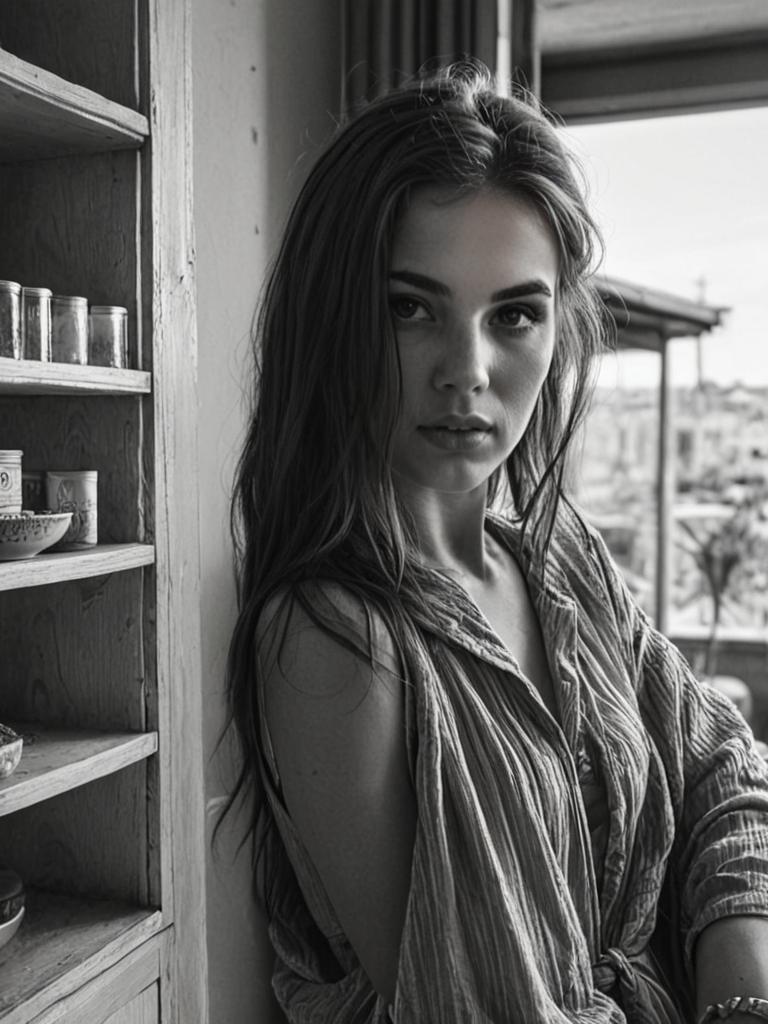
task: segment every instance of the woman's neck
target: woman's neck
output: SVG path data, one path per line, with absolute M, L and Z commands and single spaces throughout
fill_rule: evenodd
M 452 574 L 482 580 L 486 578 L 488 567 L 487 536 L 484 529 L 486 506 L 486 488 L 480 488 L 469 493 L 447 494 L 414 487 L 406 482 L 397 489 L 412 518 L 420 551 L 426 564 Z

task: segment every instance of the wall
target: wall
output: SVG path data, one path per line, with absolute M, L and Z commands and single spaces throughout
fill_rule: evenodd
M 195 212 L 198 302 L 203 660 L 207 814 L 209 834 L 233 777 L 231 756 L 216 744 L 224 724 L 223 677 L 227 646 L 235 612 L 228 527 L 228 498 L 244 417 L 242 382 L 252 316 L 263 276 L 289 205 L 315 149 L 331 131 L 338 101 L 339 47 L 337 0 L 192 0 Z M 271 1024 L 281 1020 L 270 991 L 271 958 L 262 917 L 252 902 L 248 849 L 236 853 L 243 820 L 228 824 L 209 859 L 207 881 L 211 1024 Z

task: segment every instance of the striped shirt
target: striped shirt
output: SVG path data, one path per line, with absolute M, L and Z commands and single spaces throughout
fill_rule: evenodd
M 768 915 L 768 773 L 742 717 L 730 702 L 694 679 L 681 655 L 637 607 L 599 537 L 569 511 L 562 509 L 545 566 L 517 527 L 490 513 L 486 528 L 513 553 L 525 576 L 544 639 L 558 712 L 555 719 L 463 587 L 440 575 L 448 599 L 414 627 L 406 656 L 407 737 L 418 819 L 394 1006 L 385 1005 L 362 970 L 283 803 L 269 736 L 263 732 L 263 779 L 274 824 L 269 862 L 284 875 L 269 927 L 276 958 L 272 986 L 291 1024 L 546 1024 L 681 1024 L 693 1018 L 693 944 L 705 925 L 732 914 Z

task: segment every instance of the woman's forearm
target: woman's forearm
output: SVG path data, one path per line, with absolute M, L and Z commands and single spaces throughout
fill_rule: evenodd
M 713 923 L 704 929 L 697 942 L 695 950 L 695 967 L 697 1007 L 700 1016 L 709 1004 L 724 1002 L 734 996 L 755 996 L 768 1000 L 768 917 L 742 915 L 724 918 Z M 732 1018 L 735 1024 L 745 1024 L 749 1021 L 765 1021 L 764 1017 L 740 1013 Z

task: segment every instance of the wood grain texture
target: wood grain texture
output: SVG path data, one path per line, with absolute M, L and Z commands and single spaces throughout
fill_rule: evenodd
M 140 761 L 111 774 L 3 817 L 0 832 L 0 860 L 18 873 L 26 886 L 88 898 L 117 900 L 139 906 L 149 905 L 146 881 L 148 818 L 153 812 L 144 798 L 145 761 Z
M 0 49 L 0 159 L 14 161 L 56 157 L 86 152 L 99 152 L 140 146 L 147 134 L 148 124 L 144 116 L 17 58 Z
M 117 1021 L 157 1022 L 158 982 L 160 970 L 160 937 L 153 937 L 137 949 L 131 952 L 110 969 L 81 987 L 70 996 L 59 1001 L 35 1018 L 30 1024 L 92 1024 L 113 1024 Z
M 157 1024 L 160 1018 L 159 986 L 154 984 L 151 988 L 147 988 L 114 1014 L 103 1024 Z
M 109 1017 L 104 1024 L 156 1024 L 159 1020 L 159 985 L 153 985 Z
M 160 912 L 107 901 L 88 901 L 45 892 L 29 891 L 27 895 L 27 911 L 22 925 L 12 943 L 0 950 L 0 1023 L 5 1024 L 28 1024 L 73 991 L 101 975 L 157 933 L 163 924 Z
M 149 394 L 151 390 L 151 374 L 145 371 L 107 367 L 58 363 L 43 363 L 33 360 L 17 360 L 0 357 L 0 395 L 48 395 L 53 396 L 65 394 L 110 395 L 135 394 Z
M 31 559 L 4 562 L 0 563 L 0 591 L 45 585 L 125 571 L 151 564 L 154 560 L 154 550 L 150 544 L 126 543 L 122 544 L 100 544 L 89 550 L 47 553 L 43 552 Z
M 149 0 L 148 9 L 148 91 L 153 97 L 151 114 L 152 162 L 146 172 L 143 215 L 155 228 L 143 256 L 153 270 L 152 336 L 154 464 L 151 472 L 156 481 L 154 535 L 157 554 L 157 612 L 158 730 L 173 737 L 173 743 L 161 747 L 161 831 L 154 841 L 159 842 L 163 908 L 173 914 L 175 948 L 169 967 L 171 989 L 178 995 L 168 1024 L 208 1021 L 207 994 L 205 903 L 204 797 L 200 641 L 197 421 L 197 372 L 192 189 L 190 16 L 188 0 Z
M 4 681 L 0 693 L 0 720 L 34 722 L 44 725 L 79 729 L 142 732 L 155 728 L 147 719 L 147 691 L 155 688 L 154 661 L 146 658 L 142 609 L 145 585 L 142 571 L 134 570 L 41 587 L 30 587 L 0 595 L 0 677 Z
M 47 0 L 4 0 L 0 7 L 0 40 L 6 50 L 77 85 L 87 88 L 129 108 L 139 109 L 136 42 L 138 4 L 132 0 L 58 0 L 53 5 Z
M 13 775 L 0 781 L 0 816 L 11 813 L 78 787 L 150 756 L 157 751 L 157 737 L 156 733 L 118 734 L 68 730 L 52 730 L 26 726 L 22 723 L 14 723 L 13 729 L 24 738 L 21 761 Z

